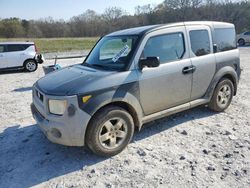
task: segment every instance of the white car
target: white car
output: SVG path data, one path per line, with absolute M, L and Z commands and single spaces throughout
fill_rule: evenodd
M 34 42 L 0 42 L 0 70 L 13 69 L 17 69 L 22 68 L 30 72 L 32 72 L 36 70 L 38 66 L 38 62 L 39 64 L 43 63 L 44 59 L 42 55 L 38 54 L 36 46 Z
M 243 46 L 247 43 L 250 43 L 250 30 L 248 31 L 247 31 L 237 35 L 237 41 L 239 45 L 239 46 Z

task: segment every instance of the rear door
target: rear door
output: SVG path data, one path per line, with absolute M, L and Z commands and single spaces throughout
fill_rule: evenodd
M 3 68 L 8 68 L 8 63 L 6 58 L 5 49 L 5 45 L 0 45 L 0 69 Z
M 192 72 L 183 73 L 183 70 L 191 66 L 191 63 L 186 46 L 187 42 L 186 37 L 185 27 L 183 26 L 176 27 L 163 29 L 149 33 L 144 39 L 138 52 L 138 56 L 134 59 L 137 61 L 141 58 L 152 57 L 159 57 L 160 62 L 160 66 L 155 68 L 149 68 L 145 67 L 142 71 L 138 69 L 139 82 L 140 96 L 140 101 L 145 115 L 148 115 L 157 112 L 182 104 L 189 102 L 190 98 L 192 81 Z
M 23 66 L 23 56 L 25 55 L 24 50 L 25 49 L 23 45 L 21 44 L 10 44 L 6 45 L 7 49 L 5 50 L 7 50 L 5 54 L 8 64 L 8 67 L 18 67 Z
M 186 26 L 189 43 L 190 55 L 192 65 L 195 67 L 195 71 L 193 73 L 193 80 L 192 85 L 191 100 L 195 100 L 196 99 L 201 98 L 205 95 L 206 91 L 210 84 L 215 73 L 216 69 L 216 63 L 215 56 L 213 52 L 212 43 L 211 30 L 209 26 L 204 26 L 201 25 L 197 26 Z

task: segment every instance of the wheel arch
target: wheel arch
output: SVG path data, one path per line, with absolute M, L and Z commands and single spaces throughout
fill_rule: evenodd
M 242 38 L 240 38 L 236 41 L 239 42 L 241 40 L 245 41 L 245 39 L 241 37 Z
M 25 67 L 25 63 L 28 61 L 34 61 L 37 65 L 37 63 L 34 59 L 30 58 L 26 59 L 23 63 L 23 67 Z
M 91 118 L 92 119 L 96 113 L 97 113 L 103 109 L 109 106 L 116 106 L 121 108 L 125 110 L 132 116 L 134 123 L 135 127 L 139 129 L 140 129 L 141 125 L 141 123 L 139 119 L 140 119 L 137 112 L 134 107 L 130 104 L 124 101 L 114 101 L 110 102 L 102 106 L 95 112 Z
M 85 138 L 86 137 L 86 133 L 91 121 L 93 120 L 94 116 L 104 108 L 108 107 L 109 106 L 117 106 L 122 108 L 125 110 L 132 116 L 134 123 L 136 129 L 140 130 L 142 125 L 142 120 L 143 114 L 141 106 L 138 100 L 135 96 L 128 92 L 127 92 L 125 96 L 121 97 L 117 96 L 116 98 L 115 95 L 115 91 L 109 91 L 111 92 L 106 92 L 100 95 L 93 97 L 90 102 L 85 106 L 81 109 L 88 113 L 91 117 L 87 124 L 87 125 L 83 134 Z
M 214 91 L 217 85 L 221 80 L 225 78 L 229 79 L 233 83 L 234 87 L 234 94 L 235 96 L 237 92 L 238 78 L 237 74 L 234 68 L 230 66 L 226 66 L 226 67 L 221 68 L 215 75 L 205 95 L 206 98 L 210 98 L 211 100 Z

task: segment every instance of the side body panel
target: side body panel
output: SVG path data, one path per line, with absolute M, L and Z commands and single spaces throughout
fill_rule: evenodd
M 36 54 L 35 50 L 34 45 L 30 45 L 27 49 L 18 51 L 8 51 L 8 44 L 7 46 L 7 50 L 4 54 L 6 61 L 8 65 L 6 68 L 17 67 L 22 67 L 25 60 L 30 59 L 34 59 L 34 58 Z
M 245 38 L 245 42 L 250 43 L 250 31 L 247 32 L 246 31 L 243 35 L 244 40 Z
M 211 98 L 214 90 L 217 84 L 222 77 L 227 76 L 228 76 L 233 79 L 235 89 L 234 93 L 235 95 L 237 91 L 237 87 L 241 72 L 240 66 L 239 51 L 240 50 L 237 49 L 228 51 L 222 52 L 220 52 L 215 54 L 217 64 L 216 65 L 216 73 L 213 78 L 212 82 L 210 84 L 208 90 L 207 88 L 206 96 L 204 97 Z
M 190 51 L 190 59 L 192 63 L 196 68 L 196 69 L 193 73 L 192 84 L 191 101 L 202 97 L 205 95 L 206 91 L 210 84 L 212 80 L 216 70 L 216 63 L 215 56 L 213 53 L 213 49 L 211 29 L 209 26 L 201 25 L 197 26 L 186 26 L 188 39 L 188 43 Z M 204 30 L 208 31 L 209 36 L 210 48 L 210 54 L 200 56 L 196 56 L 192 50 L 191 46 L 190 31 L 194 31 L 196 30 Z
M 140 98 L 140 102 L 143 109 L 144 114 L 147 115 L 164 110 L 171 107 L 186 103 L 190 100 L 191 86 L 192 78 L 192 74 L 183 74 L 182 71 L 184 67 L 191 66 L 191 62 L 188 55 L 189 55 L 186 45 L 187 43 L 184 26 L 175 27 L 167 28 L 151 32 L 145 36 L 137 53 L 134 60 L 134 64 L 138 74 L 139 80 Z M 185 53 L 182 58 L 182 59 L 170 62 L 162 63 L 159 67 L 153 68 L 144 68 L 143 70 L 139 70 L 138 63 L 145 45 L 150 37 L 173 33 L 178 33 L 178 31 L 182 33 L 184 37 L 185 49 Z

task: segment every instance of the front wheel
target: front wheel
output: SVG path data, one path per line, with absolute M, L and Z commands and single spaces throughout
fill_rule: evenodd
M 215 111 L 219 112 L 223 111 L 228 108 L 232 100 L 234 92 L 234 86 L 232 82 L 228 79 L 222 79 L 217 85 L 214 92 L 213 96 L 208 106 L 209 106 L 209 108 Z
M 37 63 L 33 60 L 26 60 L 24 64 L 24 66 L 25 70 L 29 72 L 33 72 L 36 71 L 37 67 L 38 67 Z
M 99 111 L 91 120 L 86 133 L 86 141 L 85 139 L 87 145 L 95 154 L 106 157 L 115 155 L 121 152 L 128 144 L 131 140 L 133 136 L 134 130 L 134 124 L 133 120 L 131 116 L 127 111 L 122 108 L 114 106 L 109 106 Z

